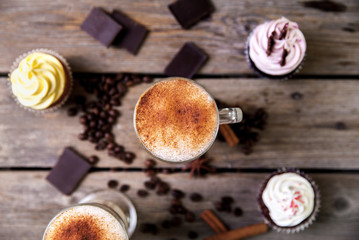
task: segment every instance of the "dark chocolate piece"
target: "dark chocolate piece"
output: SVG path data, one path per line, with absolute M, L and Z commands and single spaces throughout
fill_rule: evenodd
M 286 63 L 286 58 L 288 54 L 288 51 L 285 49 L 283 49 L 283 50 L 281 58 L 280 65 L 281 66 L 283 67 Z
M 146 37 L 149 31 L 142 25 L 138 23 L 131 19 L 121 12 L 117 10 L 113 10 L 112 15 L 113 19 L 115 20 L 124 27 L 123 31 L 118 35 L 114 41 L 113 45 L 126 49 L 133 54 L 136 54 L 139 48 Z
M 268 39 L 267 48 L 266 52 L 267 56 L 270 56 L 272 52 L 273 47 L 275 43 L 274 36 L 275 38 L 276 33 L 274 30 L 269 37 Z
M 59 190 L 64 194 L 69 195 L 75 188 L 83 178 L 89 170 L 91 168 L 91 164 L 86 160 L 73 151 L 69 148 L 65 148 L 64 152 L 60 157 L 58 161 L 49 174 L 46 179 Z
M 210 0 L 179 0 L 167 6 L 176 19 L 181 26 L 185 29 L 187 29 L 194 25 L 202 19 L 208 16 L 214 11 L 214 7 Z
M 112 43 L 116 36 L 121 32 L 122 26 L 114 20 L 101 9 L 94 7 L 90 13 L 82 24 L 81 29 L 86 32 L 107 47 Z
M 207 60 L 208 58 L 207 54 L 200 49 L 193 43 L 188 42 L 184 44 L 184 45 L 167 66 L 165 69 L 165 74 L 169 76 L 180 77 L 191 78 Z

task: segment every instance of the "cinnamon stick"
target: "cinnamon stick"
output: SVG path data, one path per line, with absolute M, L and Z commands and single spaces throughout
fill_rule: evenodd
M 252 225 L 226 232 L 222 233 L 221 233 L 204 239 L 207 240 L 238 240 L 257 235 L 264 233 L 268 231 L 268 225 L 264 223 L 259 223 L 261 224 L 256 224 Z
M 229 125 L 220 125 L 219 130 L 220 132 L 223 136 L 227 142 L 231 147 L 233 147 L 239 143 L 239 139 L 238 138 L 233 131 Z
M 228 231 L 229 230 L 223 223 L 212 211 L 207 209 L 201 213 L 201 218 L 217 233 L 223 233 Z

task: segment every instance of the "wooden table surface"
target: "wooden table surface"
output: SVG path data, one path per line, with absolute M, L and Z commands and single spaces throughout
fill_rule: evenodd
M 197 191 L 204 195 L 205 200 L 200 204 L 185 200 L 185 204 L 196 213 L 198 220 L 194 223 L 186 223 L 177 229 L 162 230 L 155 236 L 136 231 L 133 239 L 188 239 L 186 235 L 189 230 L 195 230 L 200 234 L 199 239 L 212 235 L 213 231 L 198 217 L 203 209 L 214 209 L 213 202 L 218 201 L 223 194 L 235 197 L 235 205 L 243 208 L 243 216 L 235 218 L 233 214 L 217 213 L 232 229 L 262 221 L 255 199 L 260 185 L 270 172 L 281 167 L 295 167 L 304 170 L 318 183 L 322 197 L 322 207 L 317 221 L 306 231 L 293 235 L 271 232 L 252 239 L 359 239 L 359 231 L 359 96 L 359 4 L 357 0 L 298 1 L 276 0 L 213 0 L 216 10 L 212 16 L 188 30 L 182 30 L 166 7 L 173 0 L 108 0 L 104 1 L 84 0 L 80 1 L 0 0 L 0 203 L 0 239 L 40 239 L 48 222 L 56 212 L 96 190 L 105 189 L 109 180 L 114 179 L 132 186 L 128 194 L 137 207 L 139 224 L 146 222 L 159 223 L 168 216 L 170 196 L 158 197 L 152 192 L 146 199 L 139 198 L 135 192 L 142 187 L 146 178 L 143 172 L 144 160 L 149 156 L 137 141 L 132 125 L 133 108 L 140 94 L 151 85 L 141 84 L 131 88 L 119 109 L 123 113 L 115 128 L 116 140 L 130 150 L 138 155 L 132 165 L 126 165 L 102 152 L 95 151 L 91 143 L 78 141 L 77 136 L 81 129 L 78 119 L 66 116 L 66 107 L 54 113 L 37 116 L 17 107 L 7 87 L 7 74 L 14 59 L 24 52 L 38 48 L 50 48 L 64 55 L 71 65 L 76 77 L 102 73 L 128 72 L 149 74 L 158 79 L 165 77 L 162 70 L 185 41 L 193 41 L 209 54 L 210 60 L 194 78 L 215 97 L 233 106 L 240 105 L 244 110 L 256 107 L 263 107 L 269 114 L 267 126 L 260 134 L 260 141 L 254 147 L 252 155 L 245 155 L 237 148 L 231 148 L 224 142 L 217 141 L 207 154 L 220 173 L 203 178 L 190 178 L 188 172 L 178 172 L 160 176 L 173 187 L 188 192 Z M 273 81 L 256 77 L 246 63 L 244 52 L 247 36 L 255 26 L 269 19 L 274 19 L 284 16 L 298 23 L 307 40 L 308 50 L 303 70 L 293 79 L 288 81 Z M 100 6 L 108 10 L 120 9 L 152 31 L 137 55 L 133 56 L 124 50 L 104 47 L 80 30 L 79 26 L 93 6 Z M 66 146 L 71 146 L 87 156 L 97 154 L 101 160 L 71 196 L 64 196 L 44 179 Z M 158 162 L 158 168 L 179 168 L 183 165 L 170 165 Z M 296 91 L 304 96 L 297 100 L 290 97 Z M 343 130 L 335 128 L 339 121 L 347 127 Z M 75 87 L 75 93 L 81 91 L 80 87 Z

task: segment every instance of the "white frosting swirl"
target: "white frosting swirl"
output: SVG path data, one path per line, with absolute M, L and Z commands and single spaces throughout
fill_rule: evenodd
M 283 17 L 277 20 L 267 22 L 256 27 L 249 41 L 249 54 L 250 58 L 258 69 L 264 73 L 277 76 L 289 73 L 296 69 L 303 59 L 306 51 L 306 42 L 303 34 L 299 29 L 297 23 L 289 21 L 289 20 Z M 274 43 L 271 54 L 268 56 L 266 52 L 267 51 L 268 41 L 273 31 L 275 32 Z M 285 59 L 285 66 L 280 65 L 284 48 L 289 52 Z M 283 39 L 279 39 L 282 30 L 287 24 L 287 31 L 286 35 Z
M 310 216 L 314 208 L 314 200 L 315 196 L 313 188 L 310 182 L 305 178 L 295 173 L 282 173 L 274 176 L 269 180 L 262 194 L 262 200 L 268 209 L 271 218 L 275 224 L 281 227 L 288 227 L 295 226 L 299 224 L 308 217 Z

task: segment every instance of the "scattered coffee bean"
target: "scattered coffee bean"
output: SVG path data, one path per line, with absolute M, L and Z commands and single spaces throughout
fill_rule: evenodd
M 81 133 L 78 135 L 78 139 L 81 140 L 86 140 L 87 138 L 87 134 L 85 133 Z
M 214 204 L 217 211 L 221 212 L 224 211 L 223 203 L 221 202 L 215 202 Z
M 161 226 L 165 229 L 167 229 L 171 227 L 171 222 L 169 220 L 166 220 L 162 221 L 162 222 Z
M 292 99 L 297 100 L 299 100 L 303 98 L 303 94 L 302 94 L 298 92 L 295 92 L 290 95 Z
M 138 196 L 144 198 L 142 197 L 147 197 L 148 196 L 148 192 L 146 190 L 142 189 L 141 189 L 139 190 L 138 190 L 137 194 Z
M 126 184 L 125 184 L 121 186 L 120 189 L 121 192 L 127 192 L 130 188 L 130 186 Z
M 154 168 L 156 166 L 156 162 L 152 159 L 147 159 L 145 162 L 145 167 L 148 168 Z
M 145 169 L 145 171 L 144 171 L 146 175 L 146 176 L 151 177 L 156 175 L 156 170 L 152 169 Z
M 196 239 L 198 237 L 198 233 L 194 231 L 189 231 L 188 234 L 188 238 L 192 239 Z
M 110 180 L 108 183 L 108 187 L 113 189 L 117 187 L 118 185 L 118 181 L 116 180 Z
M 172 217 L 170 221 L 171 222 L 171 226 L 176 227 L 180 226 L 182 223 L 182 222 L 181 218 L 177 217 Z
M 142 224 L 140 228 L 142 233 L 150 233 L 154 235 L 156 235 L 158 232 L 157 226 L 154 224 L 149 223 L 145 223 L 143 224 Z
M 168 184 L 164 182 L 160 182 L 158 185 L 156 193 L 159 195 L 164 195 L 168 193 L 170 189 Z
M 186 215 L 185 213 L 185 218 L 187 222 L 194 222 L 196 218 L 194 213 L 193 212 L 187 211 Z
M 145 182 L 144 183 L 145 187 L 150 190 L 154 190 L 156 187 L 156 183 L 150 180 Z
M 167 174 L 171 174 L 173 172 L 172 169 L 167 168 L 163 168 L 165 169 L 162 169 L 162 173 Z
M 243 213 L 242 209 L 238 207 L 237 206 L 234 210 L 234 215 L 238 217 L 242 215 Z
M 221 201 L 226 204 L 232 204 L 234 201 L 235 200 L 231 197 L 229 196 L 225 196 L 221 198 Z
M 150 83 L 154 80 L 149 76 L 144 76 L 142 79 L 143 82 L 148 83 Z
M 78 112 L 78 109 L 76 107 L 72 107 L 67 110 L 67 115 L 71 117 L 76 116 Z
M 335 127 L 336 127 L 337 130 L 344 130 L 348 128 L 346 126 L 345 123 L 341 122 L 337 122 Z
M 185 195 L 182 191 L 177 189 L 173 189 L 171 192 L 171 195 L 176 199 L 180 199 L 184 197 Z
M 97 163 L 99 160 L 99 158 L 95 155 L 93 155 L 88 158 L 89 162 L 93 165 Z
M 190 195 L 190 199 L 194 202 L 197 202 L 202 201 L 203 198 L 202 195 L 201 195 L 198 193 L 193 193 Z

